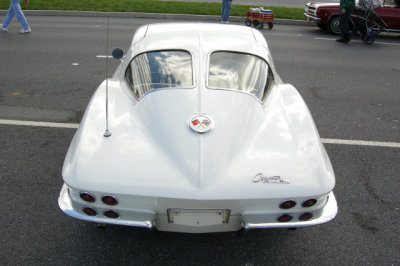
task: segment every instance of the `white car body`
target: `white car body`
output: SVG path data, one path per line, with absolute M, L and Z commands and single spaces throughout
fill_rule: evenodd
M 306 104 L 293 86 L 282 82 L 275 70 L 271 55 L 264 37 L 258 30 L 243 26 L 200 23 L 168 23 L 142 26 L 136 31 L 131 45 L 112 78 L 101 84 L 92 97 L 66 156 L 62 173 L 64 184 L 59 197 L 59 206 L 67 215 L 87 221 L 153 228 L 164 231 L 187 232 L 195 233 L 233 231 L 241 229 L 309 226 L 327 222 L 334 218 L 337 212 L 337 204 L 332 191 L 335 184 L 334 172 Z M 126 71 L 133 58 L 149 51 L 171 51 L 188 51 L 192 59 L 193 85 L 186 88 L 153 89 L 137 98 L 125 78 Z M 252 55 L 267 62 L 274 77 L 274 82 L 263 100 L 243 91 L 220 88 L 210 88 L 209 74 L 210 56 L 217 51 L 233 51 L 237 56 Z M 108 83 L 108 124 L 111 137 L 104 137 L 106 121 L 106 83 Z M 119 203 L 114 206 L 105 205 L 101 199 L 105 195 L 112 195 Z M 202 127 L 210 125 L 204 133 L 195 131 L 194 115 Z M 95 202 L 86 202 L 79 196 L 83 191 L 95 197 Z M 281 203 L 290 200 L 297 204 L 288 210 L 280 208 Z M 315 205 L 308 207 L 300 206 L 308 199 L 317 200 Z M 110 219 L 103 214 L 112 209 L 118 216 Z M 305 213 L 311 213 L 311 218 L 301 221 L 298 217 Z M 288 214 L 291 218 L 279 223 L 277 218 Z M 82 211 L 87 206 L 96 212 L 89 215 Z

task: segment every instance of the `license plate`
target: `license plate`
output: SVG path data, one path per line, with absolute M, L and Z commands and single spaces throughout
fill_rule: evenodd
M 226 209 L 207 209 L 203 210 L 195 209 L 168 209 L 168 222 L 172 224 L 192 226 L 205 226 L 225 224 L 229 221 L 230 210 Z

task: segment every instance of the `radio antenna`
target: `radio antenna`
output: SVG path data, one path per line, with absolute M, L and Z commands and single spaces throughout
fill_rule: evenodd
M 111 132 L 109 130 L 109 126 L 108 107 L 108 62 L 109 58 L 108 53 L 109 47 L 109 14 L 107 11 L 107 28 L 106 39 L 107 37 L 106 44 L 106 72 L 105 76 L 106 82 L 106 127 L 104 135 L 104 137 L 109 137 L 111 136 Z

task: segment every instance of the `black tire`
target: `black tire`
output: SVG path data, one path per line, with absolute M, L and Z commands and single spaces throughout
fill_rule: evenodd
M 363 41 L 366 43 L 364 44 L 371 45 L 374 43 L 375 39 L 375 37 L 373 36 L 367 36 L 369 35 L 365 36 L 365 37 Z
M 341 32 L 339 24 L 339 16 L 335 16 L 331 18 L 330 19 L 328 22 L 328 30 L 334 34 L 340 34 Z
M 261 23 L 257 20 L 253 20 L 253 25 L 256 27 Z
M 273 23 L 272 22 L 268 22 L 268 28 L 271 29 L 273 28 Z
M 247 26 L 251 26 L 252 25 L 252 21 L 250 19 L 246 19 L 245 24 Z
M 357 22 L 355 23 L 353 23 L 353 25 L 351 29 L 353 36 L 357 36 L 360 30 L 359 31 L 359 26 Z
M 358 29 L 360 33 L 360 37 L 364 42 L 364 38 L 365 39 L 367 35 L 367 31 L 366 26 L 365 24 L 360 24 L 362 25 L 358 26 Z
M 317 26 L 322 30 L 326 30 L 327 29 L 327 25 L 326 24 L 318 23 L 317 22 Z

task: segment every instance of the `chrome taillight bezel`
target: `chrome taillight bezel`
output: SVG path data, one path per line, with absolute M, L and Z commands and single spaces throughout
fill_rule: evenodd
M 114 206 L 118 204 L 119 202 L 118 198 L 112 195 L 106 194 L 108 195 L 103 195 L 101 199 L 101 201 L 105 204 L 110 206 Z M 107 200 L 110 199 L 111 199 L 111 202 Z
M 85 191 L 79 193 L 80 198 L 86 202 L 93 203 L 96 201 L 96 198 L 92 193 Z

